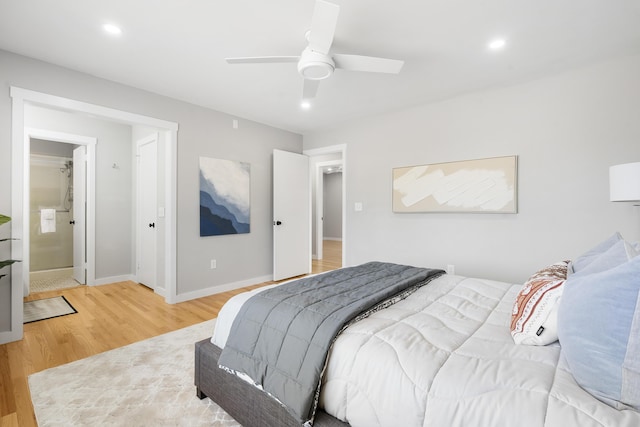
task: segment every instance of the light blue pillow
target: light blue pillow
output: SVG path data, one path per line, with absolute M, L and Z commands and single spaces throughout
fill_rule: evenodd
M 558 334 L 562 350 L 572 374 L 579 385 L 595 397 L 618 409 L 631 408 L 640 411 L 640 256 L 612 269 L 588 275 L 572 275 L 567 279 L 558 314 Z
M 588 266 L 591 262 L 597 258 L 618 242 L 624 240 L 618 231 L 611 236 L 607 239 L 583 254 L 573 261 L 572 262 L 572 272 L 577 273 Z
M 608 270 L 626 262 L 635 257 L 640 253 L 629 243 L 624 240 L 620 240 L 616 242 L 604 252 L 590 258 L 589 262 L 580 269 L 574 272 L 574 274 L 583 275 L 592 274 Z

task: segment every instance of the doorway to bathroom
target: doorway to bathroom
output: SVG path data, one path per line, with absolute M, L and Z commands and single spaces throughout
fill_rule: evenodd
M 87 284 L 87 281 L 87 258 L 87 235 L 93 235 L 93 229 L 88 233 L 87 224 L 95 221 L 87 221 L 87 215 L 93 216 L 93 207 L 86 203 L 94 198 L 88 196 L 87 176 L 93 176 L 94 161 L 87 162 L 89 156 L 93 158 L 95 138 L 60 133 L 43 130 L 29 129 L 29 216 L 28 220 L 29 232 L 29 280 L 25 282 L 25 296 L 31 293 L 68 288 Z M 86 155 L 89 150 L 93 156 Z

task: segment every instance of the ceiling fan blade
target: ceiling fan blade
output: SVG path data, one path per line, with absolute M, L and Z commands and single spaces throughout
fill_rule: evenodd
M 344 54 L 335 54 L 331 56 L 335 63 L 336 68 L 352 71 L 359 71 L 370 72 L 387 73 L 398 74 L 404 65 L 404 61 L 391 59 L 365 56 Z
M 315 5 L 310 32 L 308 37 L 309 47 L 311 50 L 325 54 L 328 54 L 330 48 L 333 41 L 340 9 L 338 5 L 321 0 L 317 0 Z
M 303 100 L 307 100 L 315 98 L 320 82 L 320 80 L 314 80 L 304 79 L 303 86 L 303 93 L 302 98 Z
M 300 58 L 299 56 L 265 56 L 263 57 L 241 57 L 225 58 L 226 62 L 230 64 L 239 64 L 262 63 L 283 63 L 298 62 Z

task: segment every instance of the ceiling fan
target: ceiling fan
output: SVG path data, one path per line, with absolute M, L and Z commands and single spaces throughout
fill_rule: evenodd
M 276 63 L 297 62 L 298 73 L 304 78 L 302 100 L 309 100 L 315 97 L 321 80 L 329 78 L 333 73 L 335 69 L 342 69 L 352 71 L 387 73 L 398 74 L 405 61 L 384 58 L 347 54 L 329 53 L 334 37 L 340 6 L 323 0 L 317 0 L 315 6 L 310 30 L 305 33 L 308 45 L 299 56 L 274 56 L 252 57 L 238 57 L 226 58 L 227 63 L 232 64 L 267 63 Z

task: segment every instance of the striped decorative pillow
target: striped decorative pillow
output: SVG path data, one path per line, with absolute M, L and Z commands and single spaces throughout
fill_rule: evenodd
M 563 290 L 563 285 L 567 277 L 567 271 L 570 261 L 561 261 L 553 264 L 537 272 L 528 279 L 517 296 L 513 308 L 510 327 L 512 336 L 516 344 L 537 345 L 546 345 L 558 340 L 557 329 L 557 317 L 558 303 Z

